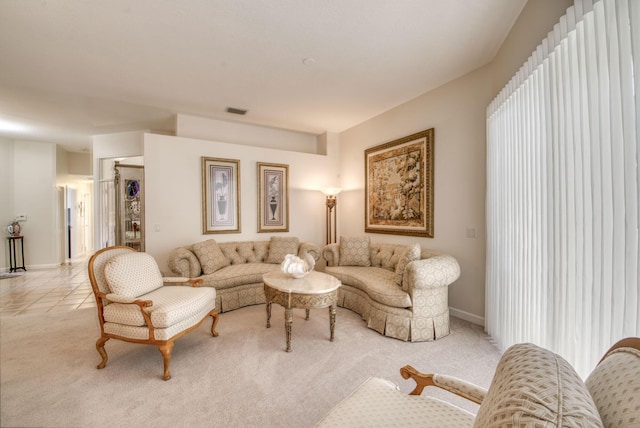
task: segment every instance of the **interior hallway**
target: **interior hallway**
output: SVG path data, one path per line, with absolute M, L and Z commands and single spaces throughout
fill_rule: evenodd
M 72 311 L 78 309 L 96 307 L 95 300 L 88 277 L 87 266 L 88 258 L 81 261 L 75 261 L 56 268 L 21 271 L 17 272 L 18 276 L 0 279 L 0 317 L 9 317 L 25 315 L 34 315 L 52 312 Z

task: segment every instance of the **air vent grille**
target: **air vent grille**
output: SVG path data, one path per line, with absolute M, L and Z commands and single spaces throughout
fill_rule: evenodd
M 233 114 L 244 115 L 246 114 L 248 110 L 244 109 L 237 108 L 231 107 L 227 107 L 226 110 L 226 112 Z

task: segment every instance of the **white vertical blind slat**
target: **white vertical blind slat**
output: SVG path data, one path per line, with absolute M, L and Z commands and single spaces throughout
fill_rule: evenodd
M 638 167 L 640 125 L 640 0 L 577 0 L 487 109 L 487 224 L 486 329 L 503 349 L 516 342 L 530 341 L 559 352 L 585 377 L 604 351 L 618 338 L 640 334 L 639 198 L 640 178 Z

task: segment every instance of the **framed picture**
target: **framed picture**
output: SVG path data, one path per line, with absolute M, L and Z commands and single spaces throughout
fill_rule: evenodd
M 240 160 L 202 157 L 202 189 L 203 195 L 202 200 L 203 234 L 226 233 L 237 233 L 241 232 L 240 221 Z
M 365 150 L 365 232 L 429 237 L 433 237 L 434 199 L 433 179 L 434 129 L 433 128 Z
M 289 231 L 289 222 L 288 165 L 264 163 L 257 163 L 258 187 L 258 232 L 285 232 Z

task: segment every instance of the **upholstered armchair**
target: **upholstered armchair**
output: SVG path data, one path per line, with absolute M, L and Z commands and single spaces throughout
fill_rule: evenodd
M 90 259 L 88 265 L 89 277 L 96 300 L 101 334 L 95 345 L 102 359 L 97 368 L 101 369 L 106 366 L 108 359 L 104 344 L 112 338 L 134 343 L 150 344 L 157 346 L 163 358 L 164 367 L 163 380 L 171 379 L 169 368 L 174 340 L 195 329 L 208 317 L 212 317 L 211 333 L 214 337 L 218 335 L 215 329 L 218 319 L 218 314 L 215 309 L 216 289 L 209 287 L 197 288 L 198 282 L 184 278 L 163 278 L 153 257 L 145 253 L 136 252 L 130 248 L 117 246 L 103 249 L 95 253 Z
M 516 344 L 505 351 L 497 367 L 491 384 L 488 390 L 452 376 L 422 373 L 410 366 L 403 367 L 399 372 L 404 379 L 413 379 L 417 385 L 409 395 L 402 393 L 394 383 L 380 378 L 370 378 L 334 408 L 317 426 L 322 427 L 360 427 L 383 426 L 422 427 L 521 427 L 624 427 L 639 426 L 640 417 L 640 338 L 627 338 L 618 342 L 609 350 L 584 382 L 565 359 L 552 352 L 529 343 Z M 479 405 L 477 415 L 440 399 L 421 394 L 426 387 L 438 387 Z

